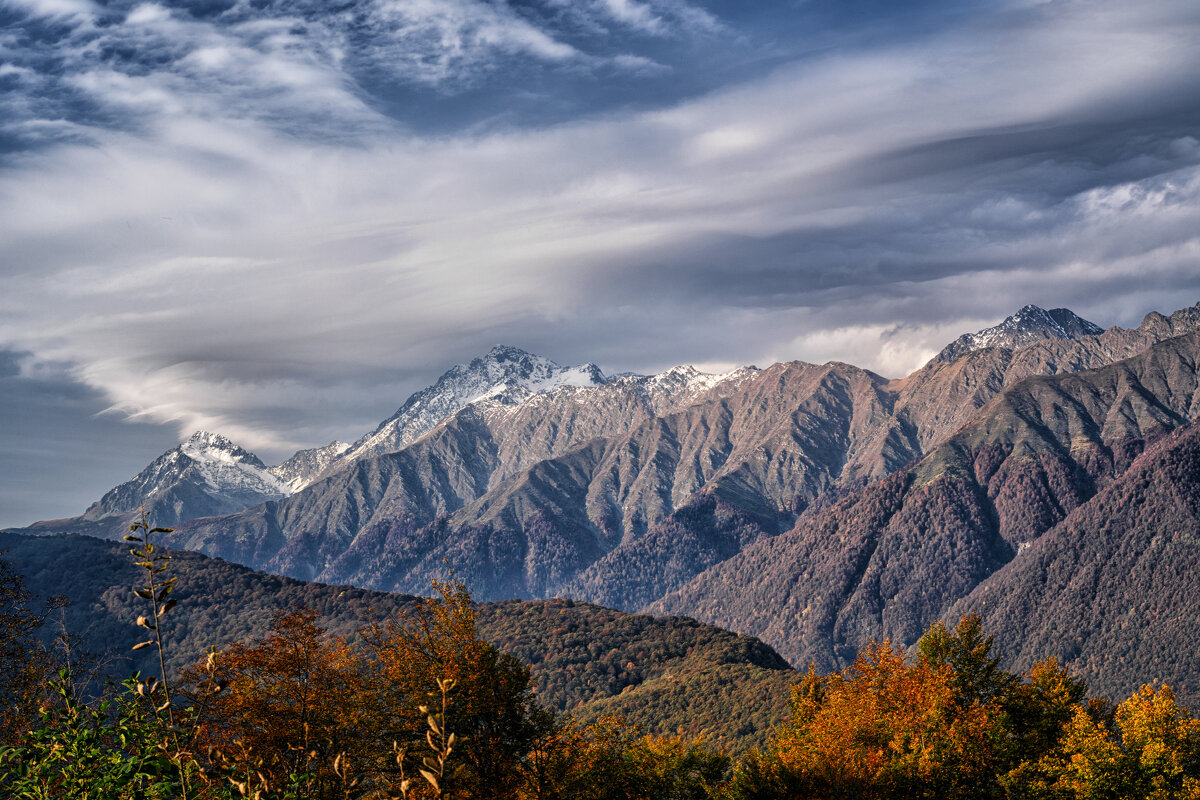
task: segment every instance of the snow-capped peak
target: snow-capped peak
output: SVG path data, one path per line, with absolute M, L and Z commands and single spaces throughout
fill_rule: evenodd
M 650 398 L 653 406 L 661 411 L 673 406 L 685 406 L 697 401 L 707 392 L 723 384 L 729 383 L 734 386 L 759 371 L 754 367 L 741 367 L 727 372 L 715 374 L 703 372 L 691 365 L 684 364 L 672 367 L 664 371 L 645 378 L 639 378 L 643 383 L 644 390 Z
M 486 400 L 509 404 L 518 403 L 531 395 L 552 392 L 565 387 L 591 387 L 604 385 L 607 380 L 599 368 L 591 364 L 565 368 L 548 359 L 511 346 L 497 344 L 484 355 L 449 369 L 432 385 L 411 395 L 397 411 L 374 431 L 358 441 L 330 465 L 323 474 L 327 474 L 356 460 L 402 449 L 435 427 L 446 418 L 470 404 Z
M 933 359 L 934 363 L 952 361 L 967 353 L 991 347 L 1016 348 L 1046 339 L 1072 339 L 1103 333 L 1102 328 L 1078 316 L 1066 308 L 1056 308 L 1048 311 L 1029 303 L 997 325 L 960 336 Z
M 198 431 L 181 444 L 161 455 L 132 479 L 112 489 L 86 512 L 85 519 L 130 513 L 144 506 L 158 525 L 172 525 L 183 520 L 220 513 L 230 513 L 270 500 L 282 498 L 291 493 L 285 482 L 273 475 L 256 455 L 217 433 Z
M 237 445 L 222 435 L 205 431 L 196 431 L 174 451 L 191 461 L 196 474 L 212 489 L 219 492 L 234 490 L 240 492 L 247 491 L 276 496 L 291 494 L 285 483 L 270 472 L 265 464 L 253 453 Z M 173 453 L 169 452 L 162 458 L 169 458 Z
M 220 461 L 228 463 L 245 461 L 249 459 L 261 463 L 254 454 L 240 447 L 222 435 L 206 431 L 197 431 L 179 445 L 178 450 L 193 459 L 204 461 Z

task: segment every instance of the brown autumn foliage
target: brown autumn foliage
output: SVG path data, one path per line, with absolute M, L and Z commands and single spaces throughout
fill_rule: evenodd
M 369 791 L 399 793 L 401 781 L 416 775 L 431 748 L 426 736 L 430 716 L 441 702 L 437 681 L 452 681 L 444 728 L 456 736 L 455 761 L 461 767 L 441 786 L 445 797 L 510 796 L 521 782 L 519 762 L 541 717 L 534 713 L 527 669 L 477 637 L 471 600 L 461 586 L 439 585 L 441 596 L 362 632 L 364 641 L 355 646 L 319 627 L 316 612 L 304 608 L 276 616 L 269 634 L 258 643 L 234 645 L 214 658 L 217 679 L 223 688 L 213 695 L 199 688 L 211 668 L 198 666 L 185 671 L 184 680 L 194 687 L 189 698 L 199 711 L 199 751 L 213 753 L 213 767 L 277 787 L 304 775 L 305 792 L 315 800 L 344 796 L 349 784 L 360 794 Z
M 532 800 L 607 800 L 661 797 L 701 797 L 724 776 L 729 759 L 674 738 L 642 738 L 617 718 L 605 718 L 585 727 L 536 704 L 526 667 L 478 638 L 471 598 L 459 584 L 438 584 L 439 595 L 364 630 L 357 645 L 323 630 L 312 610 L 298 609 L 275 617 L 270 633 L 256 644 L 236 644 L 183 674 L 198 730 L 194 752 L 203 754 L 205 772 L 270 796 L 281 787 L 298 787 L 299 796 L 313 800 L 354 797 L 528 798 Z M 203 688 L 214 680 L 223 688 L 214 693 Z

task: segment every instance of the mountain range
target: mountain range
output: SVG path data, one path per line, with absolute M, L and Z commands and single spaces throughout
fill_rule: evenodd
M 604 376 L 596 366 L 565 367 L 507 346 L 452 369 L 353 445 L 334 443 L 271 467 L 214 434 L 198 434 L 75 518 L 39 523 L 24 532 L 76 531 L 112 536 L 144 502 L 156 524 L 173 525 L 171 544 L 291 577 L 417 594 L 451 570 L 481 599 L 572 597 L 620 609 L 685 614 L 763 639 L 795 663 L 815 662 L 822 670 L 844 666 L 865 640 L 885 636 L 909 646 L 931 621 L 990 605 L 986 618 L 1029 634 L 1011 637 L 1014 659 L 1042 649 L 1070 609 L 1034 587 L 1048 575 L 1032 566 L 1051 552 L 1139 564 L 1130 535 L 1094 536 L 1098 508 L 1186 465 L 1200 408 L 1195 365 L 1200 362 L 1200 304 L 1166 316 L 1152 311 L 1136 329 L 1102 329 L 1066 310 L 1026 306 L 993 328 L 962 336 L 908 377 L 892 380 L 848 364 L 791 362 L 709 376 L 684 365 L 653 376 Z M 1188 541 L 1185 529 L 1165 531 L 1166 520 L 1187 520 L 1166 505 L 1191 503 L 1187 487 L 1141 492 L 1145 541 Z M 1100 640 L 1087 629 L 1059 652 L 1102 678 L 1100 688 L 1119 693 L 1131 672 L 1108 667 Z M 1182 576 L 1161 585 L 1145 577 L 1146 614 L 1166 614 L 1155 598 L 1190 596 Z M 1098 604 L 1125 591 L 1112 574 L 1085 594 Z M 1198 664 L 1176 653 L 1170 670 L 1195 675 Z M 1121 632 L 1107 612 L 1093 620 L 1097 630 Z M 996 592 L 1025 602 L 1000 604 Z M 1178 543 L 1170 553 L 1199 554 Z

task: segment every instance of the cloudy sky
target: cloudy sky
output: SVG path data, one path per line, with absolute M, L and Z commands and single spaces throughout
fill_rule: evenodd
M 358 437 L 448 367 L 503 341 L 569 364 L 592 360 L 608 371 L 654 371 L 683 361 L 717 367 L 789 359 L 850 361 L 894 377 L 910 371 L 956 334 L 991 324 L 1025 303 L 1069 307 L 1101 325 L 1135 325 L 1148 309 L 1168 311 L 1200 301 L 1200 5 L 1193 0 L 968 0 L 744 2 L 740 0 L 0 0 L 0 526 L 74 514 L 195 428 L 219 430 L 274 463 L 298 447 Z

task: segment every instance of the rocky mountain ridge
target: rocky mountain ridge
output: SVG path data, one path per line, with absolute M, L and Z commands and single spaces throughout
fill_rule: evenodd
M 598 367 L 590 363 L 575 367 L 562 367 L 552 361 L 511 346 L 497 345 L 485 355 L 451 368 L 432 385 L 411 395 L 394 414 L 343 452 L 313 479 L 324 477 L 346 468 L 358 460 L 402 449 L 466 406 L 488 399 L 508 405 L 516 404 L 532 395 L 564 387 L 602 387 L 607 380 Z
M 334 441 L 322 447 L 299 450 L 279 465 L 267 469 L 284 483 L 290 494 L 301 490 L 311 483 L 336 460 L 352 447 L 349 443 Z
M 800 515 L 818 513 L 844 496 L 925 458 L 1008 387 L 1030 376 L 1062 374 L 1126 358 L 1173 334 L 1200 328 L 1200 305 L 1166 316 L 1150 313 L 1138 328 L 1039 340 L 1016 348 L 992 347 L 969 351 L 952 362 L 933 361 L 903 380 L 891 381 L 851 365 L 790 363 L 710 377 L 684 366 L 650 377 L 627 375 L 606 378 L 587 368 L 565 369 L 514 348 L 496 348 L 488 357 L 449 371 L 437 392 L 416 393 L 391 420 L 409 420 L 434 396 L 462 406 L 398 451 L 350 461 L 298 493 L 229 516 L 180 523 L 176 544 L 296 577 L 344 582 L 387 590 L 420 592 L 451 567 L 484 598 L 571 596 L 631 610 L 652 602 L 748 547 L 790 529 Z M 1058 328 L 1070 333 L 1070 319 L 1059 314 Z
M 221 520 L 184 525 L 178 543 L 288 574 L 400 591 L 418 591 L 450 565 L 485 597 L 533 597 L 563 594 L 626 609 L 640 608 L 756 542 L 789 529 L 798 515 L 923 458 L 1008 386 L 1031 374 L 1063 374 L 1075 367 L 1142 350 L 1164 335 L 1197 324 L 1197 309 L 1187 309 L 1129 332 L 1118 328 L 1073 340 L 1042 340 L 1015 350 L 992 348 L 971 352 L 950 364 L 933 363 L 898 383 L 845 364 L 780 364 L 723 381 L 687 407 L 657 415 L 617 382 L 585 391 L 552 393 L 514 406 L 486 401 L 465 408 L 404 450 L 365 461 L 295 497 Z

